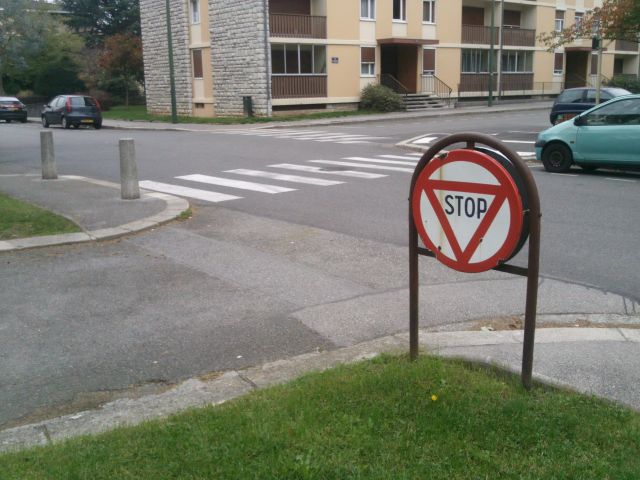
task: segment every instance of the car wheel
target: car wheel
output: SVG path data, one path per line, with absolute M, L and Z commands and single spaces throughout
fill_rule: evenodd
M 573 162 L 571 150 L 566 145 L 559 143 L 552 143 L 545 148 L 542 154 L 542 160 L 545 170 L 554 173 L 565 173 L 569 170 Z
M 101 129 L 102 125 L 102 123 L 100 122 L 96 122 L 98 123 L 94 123 L 94 127 L 96 130 Z
M 42 126 L 45 128 L 49 128 L 50 125 L 48 121 L 44 115 L 41 118 Z
M 63 116 L 61 120 L 61 124 L 62 128 L 67 129 L 71 128 L 69 127 L 71 126 L 66 117 Z

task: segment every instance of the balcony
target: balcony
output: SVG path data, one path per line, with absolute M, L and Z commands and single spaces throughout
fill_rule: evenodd
M 270 36 L 275 37 L 299 38 L 322 39 L 327 39 L 326 16 L 301 15 L 295 14 L 270 14 L 269 19 Z
M 272 99 L 299 98 L 304 98 L 327 97 L 327 75 L 272 75 Z
M 535 46 L 535 30 L 529 29 L 524 29 L 516 27 L 504 27 L 503 32 L 503 44 L 509 46 L 527 46 L 531 47 Z M 479 25 L 462 25 L 462 43 L 467 44 L 478 44 L 487 45 L 491 43 L 491 27 Z M 499 45 L 499 28 L 494 26 L 494 44 Z
M 614 47 L 614 50 L 621 51 L 625 51 L 637 53 L 638 51 L 638 44 L 639 43 L 626 40 L 616 40 Z
M 462 43 L 467 44 L 491 44 L 491 27 L 479 25 L 468 25 L 462 24 Z M 494 26 L 494 44 L 498 45 L 498 28 Z
M 535 46 L 535 36 L 536 38 L 535 30 L 529 29 L 524 29 L 516 27 L 504 27 L 503 32 L 503 45 L 512 46 L 520 46 L 531 47 Z
M 534 73 L 507 73 L 503 72 L 501 80 L 503 92 L 516 91 L 528 91 L 533 90 L 533 83 Z M 459 92 L 488 92 L 488 81 L 489 75 L 486 73 L 468 74 L 462 73 L 460 79 Z M 494 83 L 493 88 L 494 92 L 497 88 L 497 74 L 493 74 L 493 79 Z

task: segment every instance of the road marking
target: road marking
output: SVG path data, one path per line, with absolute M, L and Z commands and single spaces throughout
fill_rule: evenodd
M 338 161 L 316 160 L 311 160 L 310 163 L 319 163 L 323 164 L 340 166 L 364 168 L 404 172 L 413 173 L 415 169 L 409 169 L 397 167 L 375 165 L 371 165 L 364 163 L 360 164 L 358 163 L 342 162 Z
M 578 175 L 579 174 L 575 174 L 559 173 L 549 173 L 552 175 L 556 175 L 566 177 L 577 177 Z
M 541 132 L 535 131 L 510 131 L 507 133 L 512 133 L 529 134 L 536 134 L 536 135 L 540 133 Z
M 535 156 L 535 152 L 522 152 L 518 151 L 517 154 L 523 157 L 530 157 Z
M 330 180 L 318 178 L 281 174 L 256 170 L 246 169 L 236 169 L 234 170 L 228 170 L 224 173 L 229 173 L 257 177 L 262 177 L 282 181 L 307 184 L 322 186 L 331 186 L 345 183 L 341 181 Z
M 605 177 L 605 179 L 610 180 L 624 182 L 629 182 L 634 183 L 637 181 L 635 180 L 628 179 L 624 179 L 609 177 Z
M 284 187 L 236 180 L 218 177 L 214 177 L 200 174 L 193 174 L 189 175 L 175 177 L 179 179 L 215 185 L 233 188 L 255 191 L 263 193 L 274 194 L 295 191 L 295 189 Z
M 180 196 L 198 199 L 216 203 L 219 202 L 243 198 L 241 197 L 203 190 L 152 181 L 140 181 L 139 186 L 144 189 L 171 194 Z
M 426 144 L 430 143 L 434 140 L 438 138 L 439 137 L 423 137 L 421 138 L 416 140 L 411 143 L 418 144 Z
M 376 179 L 386 177 L 387 175 L 348 170 L 340 171 L 328 171 L 320 167 L 310 166 L 306 165 L 288 164 L 279 164 L 269 165 L 270 168 L 279 168 L 320 174 L 327 175 L 334 175 L 365 179 Z
M 415 162 L 419 159 L 414 156 L 409 156 L 391 155 L 379 155 L 379 157 L 392 159 L 405 160 L 411 160 Z
M 346 160 L 362 162 L 376 163 L 394 165 L 399 165 L 410 166 L 415 167 L 416 163 L 414 162 L 401 161 L 389 160 L 382 160 L 373 158 L 361 157 L 346 157 L 342 160 Z
M 531 141 L 513 140 L 502 140 L 503 143 L 507 143 L 526 144 L 535 144 L 535 141 Z

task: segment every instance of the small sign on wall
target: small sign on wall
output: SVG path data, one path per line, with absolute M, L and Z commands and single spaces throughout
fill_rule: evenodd
M 339 62 L 339 57 L 331 57 L 331 63 L 334 64 L 338 64 Z

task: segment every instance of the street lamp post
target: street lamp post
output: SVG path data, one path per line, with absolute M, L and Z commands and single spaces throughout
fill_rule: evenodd
M 170 83 L 171 107 L 171 120 L 173 124 L 177 123 L 177 103 L 176 98 L 175 77 L 173 57 L 172 36 L 170 8 L 170 0 L 166 0 L 166 21 L 167 29 L 168 51 Z
M 493 104 L 493 73 L 494 67 L 493 63 L 494 51 L 495 51 L 494 44 L 495 12 L 495 0 L 492 0 L 491 7 L 491 15 L 490 38 L 490 47 L 488 63 L 489 76 L 488 79 L 488 105 L 490 108 Z

